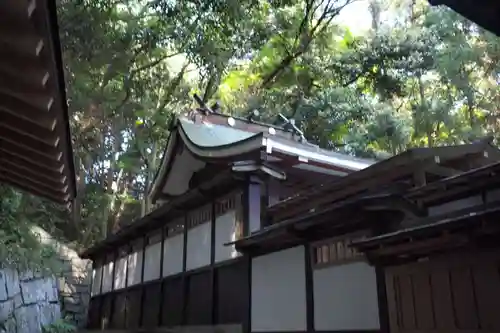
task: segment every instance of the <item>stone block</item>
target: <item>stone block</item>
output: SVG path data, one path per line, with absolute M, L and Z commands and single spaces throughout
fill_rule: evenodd
M 38 279 L 36 280 L 31 280 L 20 283 L 21 287 L 21 291 L 23 299 L 24 304 L 34 304 L 40 301 L 46 300 L 46 296 L 45 279 Z M 51 286 L 49 290 L 52 290 Z
M 44 283 L 43 289 L 44 287 L 46 297 L 44 298 L 49 302 L 57 302 L 59 298 L 58 292 L 57 289 L 53 288 L 53 278 L 45 278 L 44 281 L 43 279 Z
M 61 317 L 60 308 L 58 304 L 53 304 L 43 303 L 39 305 L 40 317 L 40 323 L 43 327 L 50 324 L 57 320 Z
M 8 293 L 6 287 L 7 279 L 5 270 L 0 270 L 0 301 L 4 301 L 8 299 Z
M 14 302 L 11 298 L 10 300 L 7 300 L 0 303 L 0 323 L 5 321 L 10 317 L 11 317 L 14 311 Z
M 6 284 L 6 286 L 8 297 L 11 298 L 20 293 L 19 276 L 17 270 L 10 269 L 6 269 L 5 271 L 4 269 L 6 280 L 5 278 Z
M 4 322 L 4 326 L 5 330 L 2 332 L 8 333 L 17 333 L 17 328 L 16 321 L 14 317 L 11 317 Z M 3 331 L 0 331 L 1 332 Z
M 39 306 L 35 304 L 30 305 L 21 307 L 14 312 L 16 320 L 16 327 L 18 333 L 42 333 L 41 324 L 41 318 Z
M 19 279 L 22 281 L 26 281 L 34 279 L 34 274 L 32 270 L 28 270 L 24 272 L 21 272 L 19 275 Z
M 14 301 L 14 306 L 16 309 L 24 305 L 23 302 L 22 296 L 19 292 L 19 294 L 15 295 L 13 299 Z

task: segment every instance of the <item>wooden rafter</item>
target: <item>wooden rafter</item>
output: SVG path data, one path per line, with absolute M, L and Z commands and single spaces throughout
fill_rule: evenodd
M 61 59 L 54 0 L 31 0 L 27 1 L 3 0 L 0 4 L 0 45 L 2 49 L 0 56 L 0 163 L 1 181 L 11 184 L 31 193 L 46 197 L 57 202 L 68 203 L 75 195 L 75 179 L 66 100 L 65 96 L 63 70 Z

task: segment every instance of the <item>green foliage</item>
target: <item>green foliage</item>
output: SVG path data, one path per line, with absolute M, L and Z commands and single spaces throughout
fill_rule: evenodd
M 60 268 L 60 263 L 55 250 L 51 245 L 42 243 L 37 234 L 34 234 L 31 228 L 34 225 L 28 221 L 24 215 L 22 209 L 22 195 L 4 185 L 0 185 L 0 262 L 3 267 L 15 268 L 21 271 L 30 270 L 48 274 L 58 273 Z
M 70 323 L 68 320 L 64 319 L 60 319 L 50 324 L 43 327 L 42 328 L 42 332 L 45 333 L 72 333 L 77 331 L 77 327 Z
M 464 143 L 490 132 L 497 133 L 500 126 L 498 79 L 500 75 L 500 39 L 475 26 L 450 10 L 429 7 L 427 1 L 383 0 L 365 0 L 372 16 L 372 28 L 360 35 L 337 23 L 336 18 L 352 0 L 225 0 L 212 2 L 155 0 L 110 1 L 100 0 L 69 0 L 60 2 L 59 18 L 75 153 L 79 195 L 70 214 L 43 200 L 24 195 L 10 196 L 16 214 L 56 235 L 74 241 L 79 247 L 86 247 L 149 211 L 152 207 L 147 196 L 169 134 L 169 125 L 174 116 L 192 107 L 191 93 L 196 91 L 207 101 L 221 100 L 222 112 L 245 116 L 252 109 L 259 109 L 263 121 L 275 122 L 278 112 L 295 118 L 310 142 L 346 153 L 371 157 L 399 153 L 410 147 Z M 10 230 L 19 225 L 10 216 Z

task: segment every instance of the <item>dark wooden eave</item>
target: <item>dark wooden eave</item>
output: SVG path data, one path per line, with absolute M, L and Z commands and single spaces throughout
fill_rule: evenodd
M 105 239 L 80 253 L 80 257 L 86 259 L 94 259 L 99 257 L 103 254 L 116 250 L 120 246 L 129 243 L 142 237 L 147 233 L 165 226 L 170 222 L 174 222 L 176 218 L 184 214 L 191 209 L 198 207 L 205 202 L 209 202 L 212 198 L 226 193 L 231 190 L 234 190 L 238 185 L 229 171 L 223 171 L 216 176 L 181 196 L 175 198 L 156 209 L 147 215 L 137 220 L 125 227 L 121 229 L 115 234 L 110 235 Z
M 0 131 L 0 181 L 9 184 L 33 194 L 44 197 L 61 204 L 67 204 L 76 196 L 75 175 L 65 89 L 64 74 L 60 47 L 55 0 L 33 0 L 29 1 L 11 0 L 2 0 L 0 4 Z
M 500 23 L 499 19 L 500 15 L 500 2 L 497 0 L 429 0 L 430 5 L 443 5 L 448 7 L 475 23 L 499 36 L 500 36 Z
M 334 202 L 371 190 L 376 190 L 383 186 L 390 186 L 395 191 L 400 193 L 405 192 L 412 187 L 421 187 L 426 185 L 432 177 L 438 179 L 453 177 L 466 171 L 494 163 L 500 160 L 500 151 L 486 142 L 471 144 L 430 148 L 415 148 L 375 164 L 356 172 L 310 191 L 299 193 L 295 196 L 269 208 L 268 212 L 274 221 L 279 221 L 292 216 L 303 214 L 309 210 L 327 206 Z
M 444 247 L 448 248 L 460 246 L 470 242 L 473 237 L 476 237 L 500 232 L 500 225 L 496 221 L 500 212 L 500 207 L 498 202 L 491 202 L 493 203 L 473 207 L 438 216 L 421 219 L 415 226 L 365 239 L 352 242 L 351 246 L 362 252 L 366 253 L 372 258 L 376 258 L 396 256 L 410 256 L 415 254 L 424 255 L 428 252 L 437 250 Z
M 418 207 L 407 203 L 402 197 L 395 195 L 383 193 L 374 195 L 351 197 L 331 205 L 321 210 L 311 212 L 294 217 L 266 227 L 238 241 L 225 244 L 227 246 L 234 244 L 238 250 L 243 252 L 248 251 L 252 252 L 280 248 L 320 239 L 337 236 L 364 229 L 377 228 L 376 224 L 385 220 L 377 218 L 387 212 L 400 216 L 400 220 L 406 214 L 422 216 L 424 212 L 419 212 Z

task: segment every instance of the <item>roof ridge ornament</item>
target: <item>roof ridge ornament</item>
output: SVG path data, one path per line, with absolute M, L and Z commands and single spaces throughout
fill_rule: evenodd
M 307 141 L 302 130 L 299 129 L 295 124 L 295 119 L 285 117 L 283 114 L 279 113 L 278 115 L 285 123 L 283 127 L 284 130 L 292 133 L 295 135 L 299 136 L 299 141 L 302 143 L 307 143 Z
M 203 99 L 199 97 L 195 92 L 193 95 L 194 100 L 198 103 L 199 107 L 195 110 L 202 112 L 205 115 L 213 113 L 217 114 L 220 108 L 220 104 L 216 101 L 211 107 L 207 106 Z

